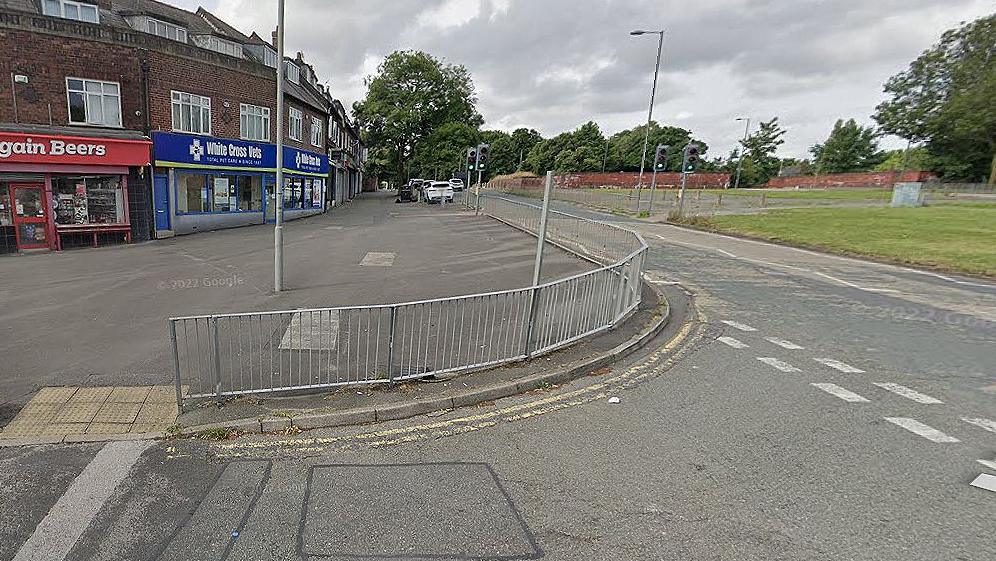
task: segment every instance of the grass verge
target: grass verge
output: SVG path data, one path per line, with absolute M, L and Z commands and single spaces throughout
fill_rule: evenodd
M 974 204 L 969 205 L 911 208 L 827 208 L 775 210 L 753 215 L 734 215 L 692 219 L 687 224 L 716 231 L 749 236 L 838 253 L 870 257 L 886 261 L 996 278 L 996 204 Z

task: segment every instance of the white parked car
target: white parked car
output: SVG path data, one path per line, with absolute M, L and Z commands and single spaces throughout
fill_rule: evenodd
M 453 190 L 458 192 L 463 191 L 465 187 L 463 179 L 457 178 L 449 178 L 449 183 Z
M 426 182 L 422 187 L 426 202 L 430 203 L 453 202 L 454 196 L 454 190 L 450 183 L 445 181 Z

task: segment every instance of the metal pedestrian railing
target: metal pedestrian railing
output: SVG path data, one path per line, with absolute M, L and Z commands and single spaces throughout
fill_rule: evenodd
M 321 389 L 353 384 L 390 383 L 433 375 L 484 368 L 540 355 L 613 327 L 639 306 L 641 295 L 640 281 L 648 246 L 639 234 L 610 224 L 551 210 L 548 216 L 546 241 L 600 265 L 594 270 L 531 287 L 394 304 L 190 316 L 169 318 L 178 403 L 187 398 L 205 398 L 280 391 Z M 494 194 L 481 193 L 480 212 L 537 236 L 541 207 Z

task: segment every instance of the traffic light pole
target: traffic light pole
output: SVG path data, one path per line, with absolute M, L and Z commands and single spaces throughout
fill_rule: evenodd
M 648 208 L 648 214 L 652 214 L 652 210 L 654 198 L 655 191 L 657 183 L 657 165 L 655 164 L 653 173 L 652 178 L 652 182 L 650 192 Z
M 677 213 L 679 218 L 683 216 L 683 208 L 684 204 L 686 187 L 687 177 L 687 171 L 682 171 L 682 178 Z

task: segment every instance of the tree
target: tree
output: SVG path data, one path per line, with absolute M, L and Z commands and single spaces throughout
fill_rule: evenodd
M 598 171 L 601 169 L 605 140 L 597 124 L 591 121 L 573 131 L 562 133 L 550 139 L 541 140 L 534 145 L 526 159 L 526 168 L 534 173 L 543 174 L 547 171 L 568 172 Z
M 775 155 L 776 149 L 785 142 L 781 138 L 787 132 L 778 125 L 778 118 L 774 117 L 769 121 L 760 123 L 759 129 L 740 142 L 744 150 L 744 160 L 742 166 L 741 185 L 762 185 L 777 174 L 780 166 L 780 160 Z
M 692 140 L 699 144 L 703 162 L 708 148 L 706 143 L 693 138 L 690 131 L 682 128 L 670 126 L 661 126 L 653 120 L 650 124 L 650 132 L 645 165 L 645 169 L 652 171 L 654 152 L 658 145 L 663 144 L 670 146 L 666 169 L 674 171 L 681 168 L 682 148 Z M 646 132 L 646 125 L 641 125 L 615 134 L 609 139 L 610 144 L 608 170 L 615 171 L 639 171 Z
M 989 175 L 990 182 L 996 182 L 996 105 L 993 101 L 996 82 L 996 13 L 945 32 L 938 43 L 923 53 L 904 71 L 890 78 L 883 88 L 890 98 L 878 106 L 873 117 L 879 124 L 883 132 L 896 135 L 915 143 L 924 142 L 938 171 L 948 178 L 973 180 Z
M 466 148 L 476 146 L 481 140 L 481 133 L 475 128 L 465 123 L 450 122 L 442 125 L 434 130 L 419 143 L 412 159 L 410 175 L 424 178 L 436 178 L 447 179 L 457 172 L 465 172 L 466 160 Z
M 428 54 L 420 51 L 396 51 L 387 56 L 375 75 L 366 79 L 367 92 L 365 98 L 353 104 L 354 117 L 373 156 L 369 161 L 369 171 L 400 183 L 406 179 L 406 168 L 418 149 L 421 142 L 446 123 L 465 123 L 476 130 L 484 121 L 476 109 L 476 96 L 471 76 L 465 67 L 445 64 Z
M 911 148 L 908 153 L 903 149 L 891 150 L 883 152 L 883 160 L 873 168 L 873 171 L 897 171 L 902 169 L 911 170 L 933 170 L 933 164 L 929 152 L 923 147 Z
M 846 121 L 838 118 L 826 142 L 811 147 L 810 152 L 816 161 L 821 173 L 839 173 L 867 171 L 882 161 L 884 155 L 878 150 L 877 133 L 873 127 L 862 127 L 853 118 Z

